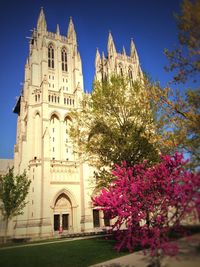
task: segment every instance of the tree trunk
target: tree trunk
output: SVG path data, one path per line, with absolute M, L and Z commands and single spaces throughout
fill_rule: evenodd
M 5 220 L 5 232 L 3 241 L 4 245 L 7 241 L 7 237 L 8 227 L 8 221 L 9 221 L 7 217 Z
M 148 267 L 161 267 L 161 262 L 159 257 L 156 256 L 152 258 L 151 261 L 147 266 Z
M 150 218 L 149 211 L 146 211 L 147 216 L 146 217 L 146 223 L 149 231 L 150 227 Z

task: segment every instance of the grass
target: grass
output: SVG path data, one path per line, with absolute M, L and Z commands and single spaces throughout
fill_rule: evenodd
M 47 267 L 45 266 L 52 267 L 84 267 L 88 266 L 118 257 L 126 255 L 129 252 L 122 252 L 118 253 L 114 248 L 115 242 L 113 239 L 104 240 L 106 239 L 102 237 L 95 237 L 97 238 L 79 240 L 73 241 L 61 240 L 64 242 L 59 242 L 60 238 L 57 242 L 51 244 L 47 242 L 46 244 L 34 243 L 34 246 L 20 247 L 20 244 L 14 248 L 0 249 L 0 266 L 5 267 Z M 200 232 L 200 227 L 196 226 L 192 227 L 184 227 L 188 234 L 188 235 L 198 233 Z M 177 239 L 182 236 L 173 231 L 170 235 L 172 239 Z M 54 240 L 48 240 L 50 242 Z M 40 242 L 45 242 L 41 240 Z
M 100 237 L 92 239 L 71 241 L 59 243 L 40 245 L 36 246 L 24 247 L 18 247 L 10 249 L 0 250 L 0 266 L 7 267 L 22 267 L 40 267 L 38 266 L 47 267 L 83 267 L 102 262 L 107 260 L 125 255 L 128 252 L 121 252 L 119 253 L 113 249 L 115 241 L 111 240 L 106 240 Z

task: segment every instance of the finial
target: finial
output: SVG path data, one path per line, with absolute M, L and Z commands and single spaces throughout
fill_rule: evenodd
M 111 30 L 109 30 L 108 38 L 112 40 L 113 39 L 112 36 Z

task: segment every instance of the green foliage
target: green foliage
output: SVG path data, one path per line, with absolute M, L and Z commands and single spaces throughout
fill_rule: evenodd
M 187 90 L 184 97 L 178 91 L 174 93 L 171 88 L 167 88 L 163 89 L 158 86 L 153 88 L 149 95 L 150 99 L 156 104 L 157 112 L 160 116 L 157 116 L 157 121 L 155 121 L 155 127 L 157 128 L 158 136 L 158 143 L 162 153 L 166 153 L 171 154 L 178 150 L 181 152 L 187 153 L 191 158 L 190 162 L 188 166 L 194 169 L 199 166 L 200 154 L 200 90 Z
M 11 168 L 6 175 L 0 177 L 0 199 L 2 203 L 1 208 L 3 215 L 5 220 L 8 220 L 15 216 L 22 214 L 22 211 L 26 204 L 25 199 L 28 193 L 30 182 L 27 178 L 25 172 L 21 175 L 14 176 L 13 172 L 13 168 Z
M 99 186 L 108 184 L 112 177 L 109 173 L 114 164 L 121 164 L 122 161 L 126 160 L 127 164 L 137 164 L 145 159 L 149 159 L 151 163 L 157 161 L 158 155 L 154 138 L 154 121 L 152 111 L 146 93 L 151 87 L 150 83 L 146 80 L 140 81 L 135 81 L 130 87 L 130 81 L 120 76 L 112 76 L 110 81 L 99 82 L 95 80 L 92 95 L 84 98 L 81 108 L 72 114 L 74 121 L 71 133 L 72 138 L 77 141 L 77 153 L 87 155 L 87 160 L 97 168 L 96 176 Z
M 198 86 L 195 91 L 190 89 L 186 90 L 185 95 L 181 97 L 180 90 L 173 94 L 173 90 L 167 88 L 158 92 L 157 91 L 158 98 L 158 102 L 163 112 L 163 123 L 168 130 L 163 136 L 163 142 L 169 143 L 169 148 L 175 148 L 187 153 L 191 156 L 191 162 L 190 167 L 195 168 L 199 166 L 200 142 L 200 89 Z M 174 79 L 173 82 L 182 83 L 189 81 L 195 82 L 199 81 L 200 65 L 200 0 L 183 0 L 181 7 L 181 14 L 176 16 L 177 20 L 178 33 L 179 47 L 172 51 L 165 51 L 169 61 L 169 65 L 166 69 L 169 71 L 175 71 Z
M 176 16 L 177 20 L 179 47 L 178 47 L 172 51 L 166 49 L 165 52 L 169 60 L 169 67 L 165 68 L 169 71 L 175 70 L 177 72 L 174 76 L 174 82 L 186 82 L 189 77 L 194 77 L 199 74 L 200 70 L 200 10 L 200 1 L 198 0 L 190 1 L 192 0 L 184 0 L 181 7 L 181 14 Z

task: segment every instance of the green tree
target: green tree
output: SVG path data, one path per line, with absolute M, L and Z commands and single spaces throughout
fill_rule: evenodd
M 9 220 L 13 217 L 18 215 L 23 214 L 23 209 L 27 203 L 25 200 L 28 193 L 29 188 L 31 181 L 27 179 L 26 173 L 25 172 L 21 175 L 14 176 L 13 169 L 14 168 L 11 168 L 6 175 L 0 176 L 0 194 L 1 208 L 4 220 L 5 220 L 5 235 L 4 242 L 6 242 L 7 238 L 7 233 Z
M 192 0 L 183 0 L 181 7 L 181 14 L 176 16 L 177 20 L 178 34 L 179 46 L 172 51 L 166 49 L 165 52 L 169 60 L 169 65 L 166 69 L 169 71 L 175 71 L 174 80 L 176 82 L 186 82 L 189 78 L 194 77 L 199 74 L 200 70 L 200 14 L 200 1 L 198 0 L 190 1 Z
M 101 187 L 109 184 L 112 179 L 111 170 L 115 164 L 121 164 L 125 159 L 128 165 L 136 164 L 147 158 L 151 163 L 157 161 L 158 157 L 158 152 L 155 145 L 154 118 L 150 105 L 147 98 L 147 92 L 151 86 L 147 80 L 140 81 L 136 81 L 130 85 L 130 81 L 126 78 L 117 75 L 111 77 L 110 81 L 99 82 L 95 80 L 93 91 L 90 97 L 88 94 L 83 100 L 80 109 L 71 114 L 74 119 L 73 126 L 71 130 L 71 136 L 77 143 L 76 152 L 81 153 L 86 156 L 85 160 L 89 160 L 90 163 L 96 167 L 97 186 Z

